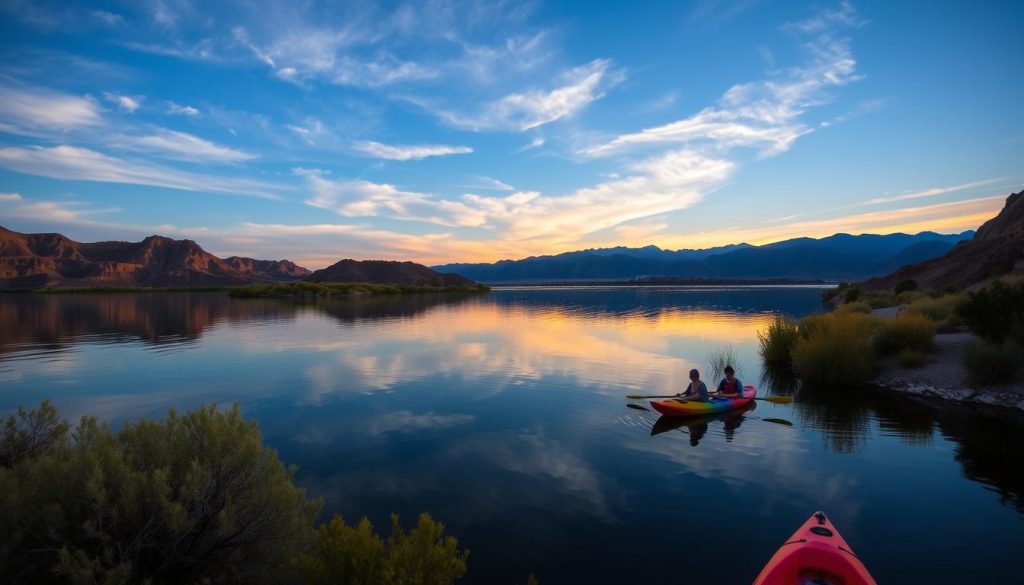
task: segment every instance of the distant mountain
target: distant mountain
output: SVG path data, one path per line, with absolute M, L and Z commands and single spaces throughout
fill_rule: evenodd
M 177 240 L 155 235 L 138 242 L 115 242 L 79 243 L 57 233 L 23 234 L 0 227 L 0 288 L 93 287 L 226 286 L 251 283 L 295 280 L 308 275 L 309 271 L 287 260 L 271 261 L 234 257 L 223 260 L 207 252 L 192 240 Z
M 326 268 L 315 271 L 305 279 L 310 282 L 327 283 L 352 283 L 401 284 L 442 287 L 453 286 L 470 286 L 477 284 L 457 274 L 441 274 L 423 265 L 411 262 L 387 261 L 374 260 L 360 261 L 344 259 Z
M 965 288 L 980 284 L 997 277 L 1009 275 L 1024 275 L 1024 190 L 1008 196 L 1004 207 L 996 217 L 982 224 L 973 239 L 961 243 L 942 255 L 904 266 L 885 276 L 871 279 L 864 283 L 865 287 L 878 290 L 891 289 L 899 282 L 908 279 L 914 279 L 919 287 L 932 288 L 954 287 Z
M 532 257 L 520 260 L 505 260 L 490 264 L 450 264 L 433 267 L 439 272 L 459 274 L 470 279 L 492 284 L 521 282 L 619 280 L 662 277 L 742 279 L 814 279 L 855 280 L 885 273 L 908 262 L 915 262 L 944 254 L 961 241 L 970 239 L 975 233 L 969 231 L 948 236 L 927 231 L 918 234 L 860 235 L 838 234 L 822 239 L 798 238 L 756 247 L 746 243 L 699 250 L 664 250 L 654 246 L 639 248 L 622 247 L 576 251 L 550 256 Z

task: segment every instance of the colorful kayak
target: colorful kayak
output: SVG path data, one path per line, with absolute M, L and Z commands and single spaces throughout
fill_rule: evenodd
M 875 585 L 875 581 L 861 561 L 822 512 L 817 512 L 782 545 L 754 581 L 754 585 Z
M 710 414 L 744 407 L 752 402 L 757 393 L 755 387 L 749 385 L 744 387 L 743 398 L 714 398 L 708 401 L 701 401 L 687 400 L 680 398 L 652 401 L 651 404 L 654 409 L 665 416 L 686 416 Z

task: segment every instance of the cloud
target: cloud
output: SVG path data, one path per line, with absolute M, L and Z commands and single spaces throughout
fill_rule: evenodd
M 32 146 L 0 148 L 0 166 L 17 172 L 67 180 L 79 180 L 152 186 L 200 192 L 213 192 L 253 196 L 270 199 L 278 199 L 279 187 L 258 181 L 186 172 L 168 167 L 109 156 L 93 150 L 65 145 L 53 147 Z
M 785 24 L 783 28 L 805 34 L 821 32 L 836 27 L 859 28 L 868 22 L 860 18 L 850 2 L 843 0 L 837 8 L 820 10 L 813 16 L 804 20 Z
M 604 96 L 604 91 L 625 79 L 622 71 L 609 71 L 611 64 L 610 60 L 598 59 L 570 70 L 562 75 L 561 86 L 551 90 L 538 90 L 522 93 L 513 93 L 486 105 L 480 113 L 468 115 L 442 110 L 432 110 L 442 120 L 456 127 L 476 131 L 510 130 L 515 131 L 526 131 L 572 115 L 592 102 Z
M 462 187 L 472 189 L 478 189 L 500 191 L 513 191 L 516 189 L 507 183 L 490 177 L 477 175 L 478 176 L 472 176 L 473 182 Z
M 302 125 L 285 124 L 284 127 L 299 137 L 308 144 L 315 147 L 320 139 L 326 138 L 330 138 L 330 134 L 320 120 L 313 118 L 307 118 Z
M 0 193 L 0 201 L 18 201 L 22 200 L 22 196 L 17 193 Z
M 238 162 L 258 158 L 255 154 L 219 145 L 190 134 L 166 129 L 159 129 L 156 134 L 137 136 L 118 136 L 109 141 L 110 146 L 121 149 L 152 153 L 161 157 L 177 160 L 222 163 Z
M 197 108 L 190 106 L 182 106 L 170 101 L 167 111 L 168 114 L 179 115 L 183 115 L 189 117 L 194 117 L 198 116 L 200 112 Z
M 582 154 L 588 157 L 602 157 L 656 145 L 699 143 L 719 148 L 748 147 L 758 148 L 762 156 L 772 156 L 788 150 L 796 139 L 811 130 L 798 120 L 806 110 L 827 100 L 825 89 L 845 85 L 859 79 L 855 72 L 856 64 L 847 40 L 839 40 L 823 35 L 808 45 L 812 54 L 812 61 L 803 67 L 791 69 L 781 77 L 733 86 L 720 98 L 717 105 L 672 123 L 618 136 L 610 141 L 583 149 Z
M 109 101 L 117 105 L 120 110 L 130 113 L 134 113 L 141 105 L 144 98 L 142 97 L 135 97 L 106 92 L 102 95 Z
M 35 135 L 39 130 L 64 131 L 76 128 L 95 126 L 103 123 L 99 108 L 93 99 L 22 86 L 0 86 L 0 130 L 13 133 Z
M 946 187 L 931 188 L 896 196 L 876 198 L 865 201 L 861 205 L 872 205 L 923 198 L 930 197 L 992 184 L 1005 179 L 1003 178 L 995 178 L 991 179 L 967 183 Z
M 293 171 L 305 179 L 313 196 L 305 201 L 308 205 L 331 210 L 343 216 L 352 217 L 382 216 L 405 220 L 412 220 L 449 226 L 481 226 L 485 219 L 479 212 L 462 203 L 437 199 L 428 194 L 401 190 L 390 184 L 379 184 L 359 179 L 331 180 L 320 170 L 298 168 Z
M 92 16 L 105 25 L 111 27 L 124 24 L 124 18 L 119 14 L 101 10 L 92 11 Z
M 456 154 L 465 154 L 474 152 L 472 148 L 463 146 L 433 145 L 387 145 L 372 141 L 356 142 L 353 146 L 356 150 L 377 158 L 405 161 L 410 160 L 418 160 L 434 156 L 444 156 Z

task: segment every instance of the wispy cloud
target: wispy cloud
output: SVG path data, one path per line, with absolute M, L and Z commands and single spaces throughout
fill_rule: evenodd
M 125 135 L 112 138 L 108 142 L 109 147 L 150 153 L 168 159 L 203 162 L 222 163 L 238 162 L 258 158 L 255 154 L 220 145 L 187 133 L 160 128 L 155 134 L 129 136 Z
M 279 188 L 271 184 L 250 180 L 187 172 L 146 162 L 138 162 L 111 156 L 85 148 L 62 145 L 54 147 L 33 146 L 0 148 L 0 167 L 23 173 L 68 180 L 79 180 L 152 186 L 201 192 L 211 192 L 244 195 L 277 200 Z
M 170 102 L 166 113 L 176 115 L 183 115 L 189 117 L 194 117 L 198 116 L 200 112 L 197 108 L 187 105 L 183 106 L 172 102 Z
M 17 85 L 0 86 L 0 130 L 13 133 L 35 135 L 41 130 L 56 131 L 65 131 L 76 128 L 100 125 L 102 121 L 100 110 L 95 101 L 87 96 L 75 96 L 51 91 L 43 89 Z
M 456 154 L 466 154 L 474 152 L 472 148 L 463 146 L 435 145 L 387 145 L 372 141 L 361 141 L 353 144 L 353 149 L 376 158 L 402 161 L 423 159 L 429 157 L 444 156 Z
M 477 131 L 499 130 L 526 131 L 572 115 L 592 102 L 603 97 L 607 89 L 621 82 L 624 78 L 624 72 L 611 69 L 611 61 L 604 59 L 599 59 L 565 72 L 561 77 L 561 85 L 553 89 L 510 94 L 485 106 L 482 111 L 474 114 L 465 114 L 439 109 L 430 110 L 444 121 L 456 127 Z
M 18 193 L 0 193 L 0 201 L 20 201 L 23 197 Z
M 834 8 L 827 8 L 820 10 L 808 19 L 785 24 L 783 28 L 806 34 L 811 33 L 818 33 L 836 27 L 858 28 L 868 23 L 862 19 L 849 1 L 844 0 Z
M 104 95 L 105 99 L 117 105 L 120 110 L 130 113 L 134 113 L 140 107 L 144 97 L 140 96 L 130 96 L 109 92 L 105 92 Z
M 932 197 L 948 193 L 989 185 L 1005 180 L 1005 178 L 994 178 L 985 180 L 944 187 L 938 187 L 921 190 L 894 196 L 875 198 L 864 201 L 862 205 L 874 205 L 923 198 Z
M 822 35 L 810 43 L 812 59 L 808 65 L 789 70 L 783 77 L 733 86 L 719 99 L 719 103 L 673 123 L 619 136 L 610 141 L 583 149 L 582 154 L 589 157 L 603 157 L 643 147 L 670 144 L 703 143 L 726 149 L 739 146 L 759 148 L 764 157 L 787 151 L 795 140 L 811 130 L 798 119 L 807 109 L 826 101 L 824 89 L 845 85 L 859 78 L 854 70 L 856 64 L 847 40 Z

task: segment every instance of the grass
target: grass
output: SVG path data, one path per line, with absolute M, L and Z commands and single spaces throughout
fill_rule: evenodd
M 979 341 L 968 345 L 964 355 L 964 363 L 968 370 L 973 382 L 983 385 L 1007 383 L 1013 380 L 1024 365 L 1024 347 L 1012 342 L 999 343 L 988 341 Z
M 734 369 L 738 369 L 738 355 L 732 345 L 725 345 L 712 350 L 708 352 L 707 357 L 708 369 L 706 379 L 716 383 L 724 377 L 724 368 L 731 365 Z
M 967 297 L 959 294 L 954 294 L 937 297 L 921 296 L 907 303 L 903 311 L 923 315 L 938 323 L 956 317 L 956 312 L 957 306 Z
M 844 303 L 837 308 L 838 311 L 856 313 L 870 314 L 873 308 L 867 301 L 855 301 L 848 303 Z
M 428 293 L 469 292 L 486 292 L 490 289 L 484 285 L 438 287 L 414 285 L 393 285 L 358 283 L 327 283 L 291 282 L 291 283 L 268 285 L 253 285 L 231 289 L 228 295 L 234 298 L 292 298 L 296 297 L 309 298 L 354 296 L 365 295 L 371 296 Z
M 924 352 L 930 351 L 933 347 L 936 330 L 935 322 L 923 315 L 915 313 L 903 312 L 893 318 L 879 321 L 873 339 L 875 350 L 882 356 L 897 354 L 905 350 Z
M 792 350 L 793 367 L 802 380 L 832 386 L 852 386 L 864 383 L 875 374 L 875 355 L 872 343 L 872 334 L 878 328 L 877 319 L 859 313 L 835 312 L 836 313 L 809 315 L 798 323 L 799 338 Z
M 775 317 L 767 330 L 758 332 L 759 351 L 765 363 L 772 365 L 788 365 L 791 361 L 792 350 L 799 337 L 797 322 L 789 317 L 780 315 Z

